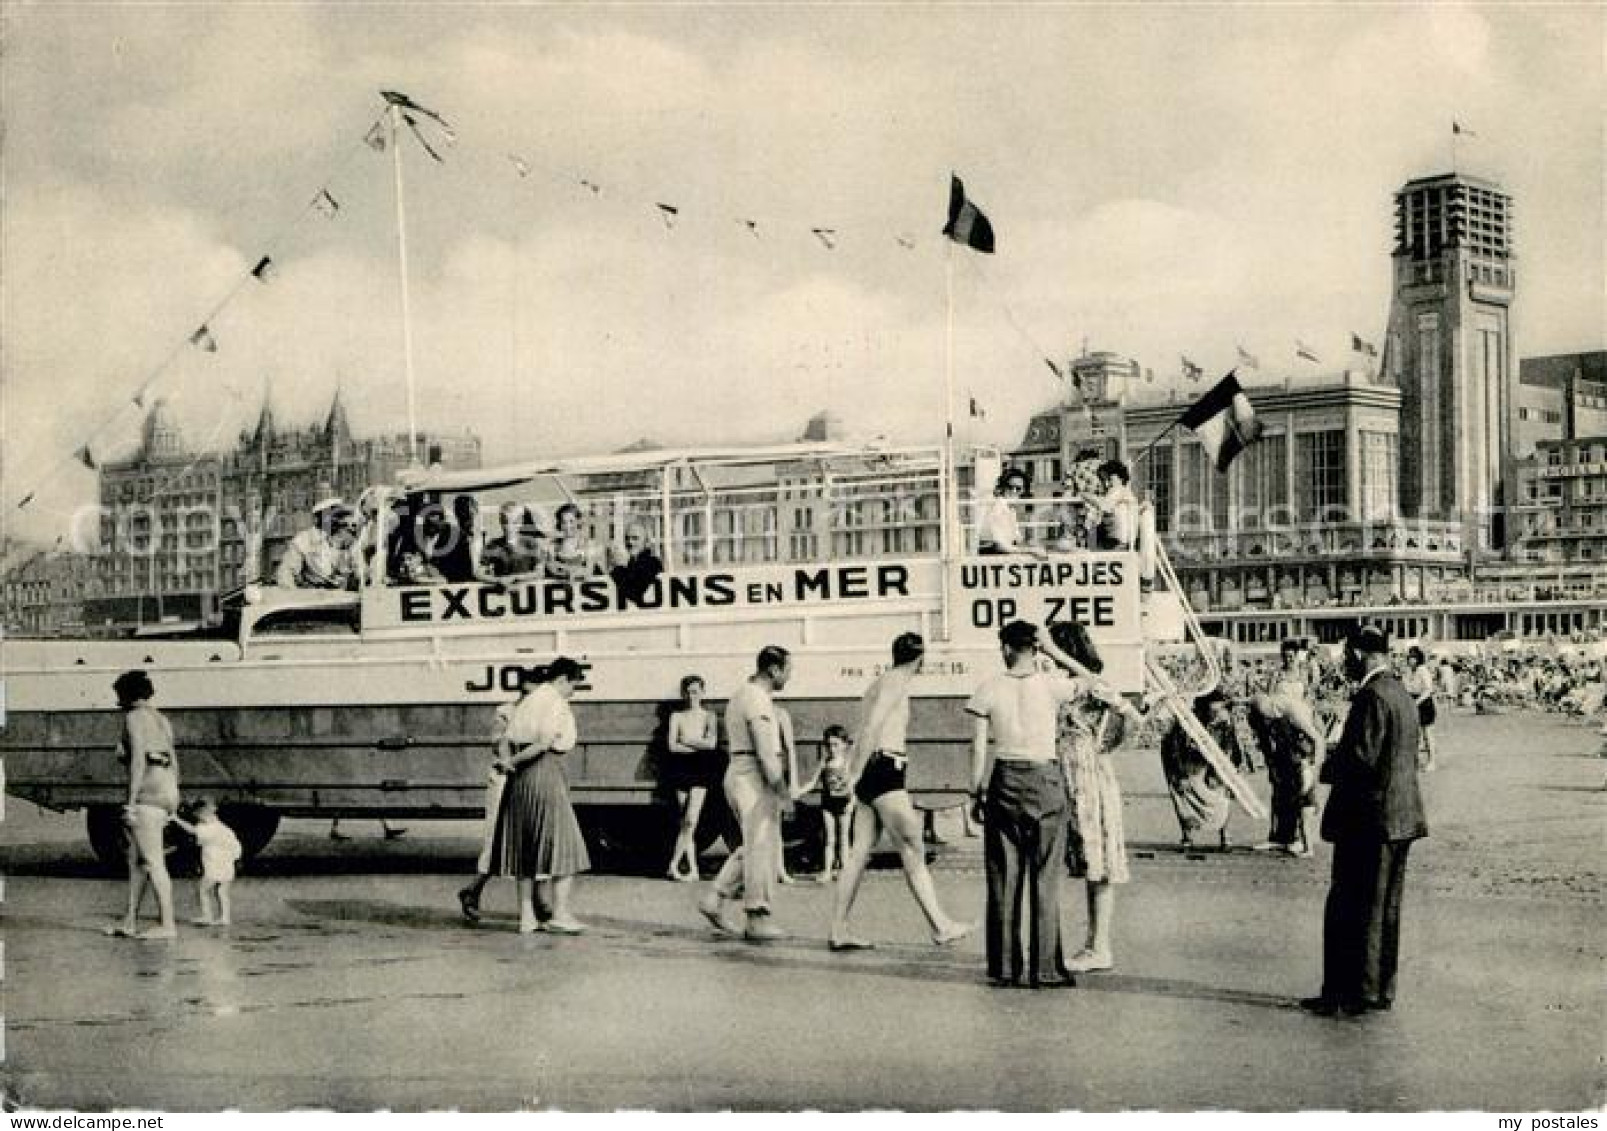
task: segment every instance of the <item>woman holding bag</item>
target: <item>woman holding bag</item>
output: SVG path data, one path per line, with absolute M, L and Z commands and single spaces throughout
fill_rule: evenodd
M 569 701 L 584 672 L 574 660 L 562 657 L 527 674 L 525 680 L 539 685 L 517 704 L 498 743 L 498 758 L 509 772 L 492 855 L 499 874 L 517 879 L 521 934 L 539 931 L 570 935 L 581 934 L 586 927 L 573 916 L 570 903 L 574 876 L 591 868 L 584 839 L 570 801 L 560 757 L 575 747 L 578 733 Z

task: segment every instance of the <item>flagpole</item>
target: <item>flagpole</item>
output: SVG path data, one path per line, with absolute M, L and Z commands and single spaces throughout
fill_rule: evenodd
M 1130 462 L 1129 467 L 1130 472 L 1135 470 L 1140 462 L 1164 439 L 1175 430 L 1181 420 L 1181 416 L 1173 420 L 1162 432 L 1152 439 L 1140 453 Z
M 418 466 L 418 438 L 411 326 L 409 279 L 401 148 L 400 143 L 401 110 L 393 101 L 388 108 L 391 128 L 400 273 L 400 293 L 404 356 L 404 368 L 408 422 L 408 447 L 411 464 Z
M 945 560 L 950 561 L 961 556 L 964 548 L 958 542 L 964 536 L 959 521 L 958 473 L 955 461 L 953 406 L 954 364 L 954 250 L 952 241 L 945 240 L 946 311 L 945 324 L 945 429 L 942 453 L 942 476 Z M 950 583 L 953 571 L 945 568 L 940 621 L 940 638 L 945 641 L 951 639 Z

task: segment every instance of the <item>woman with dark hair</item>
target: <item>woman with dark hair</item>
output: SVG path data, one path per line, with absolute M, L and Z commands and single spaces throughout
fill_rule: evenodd
M 681 817 L 678 836 L 667 871 L 668 878 L 682 882 L 696 882 L 699 878 L 696 847 L 696 832 L 708 789 L 722 781 L 725 767 L 719 751 L 717 716 L 703 706 L 706 690 L 704 679 L 696 674 L 685 676 L 680 682 L 681 705 L 669 718 L 665 740 L 664 784 L 676 792 Z
M 994 498 L 981 508 L 976 519 L 977 553 L 984 555 L 994 555 L 1026 553 L 1042 556 L 1042 552 L 1027 545 L 1014 505 L 1029 492 L 1030 482 L 1026 472 L 1020 468 L 1011 467 L 1005 470 L 998 476 L 994 489 Z
M 1180 845 L 1186 849 L 1193 846 L 1197 835 L 1217 833 L 1222 851 L 1229 848 L 1227 824 L 1231 809 L 1231 796 L 1214 770 L 1200 753 L 1179 722 L 1174 720 L 1163 738 L 1160 750 L 1163 770 L 1180 829 Z M 1231 700 L 1219 690 L 1213 690 L 1193 699 L 1193 714 L 1206 728 L 1221 748 L 1238 762 L 1236 737 Z
M 106 930 L 111 936 L 147 939 L 176 938 L 171 879 L 165 863 L 164 834 L 167 823 L 176 815 L 179 803 L 179 769 L 172 729 L 167 719 L 151 705 L 155 687 L 144 670 L 124 672 L 112 685 L 123 717 L 118 757 L 129 769 L 128 799 L 124 809 L 129 885 L 127 908 L 124 919 Z M 136 924 L 147 881 L 156 896 L 160 923 L 156 929 L 139 932 Z
M 602 572 L 602 564 L 596 549 L 582 529 L 583 513 L 579 505 L 573 502 L 565 502 L 555 513 L 556 534 L 544 567 L 547 576 L 559 580 L 580 581 Z
M 1114 968 L 1111 934 L 1114 905 L 1114 885 L 1128 883 L 1129 875 L 1122 817 L 1122 794 L 1109 754 L 1124 742 L 1128 721 L 1141 723 L 1145 716 L 1097 678 L 1104 665 L 1085 627 L 1073 621 L 1053 624 L 1041 651 L 1063 669 L 1086 682 L 1087 695 L 1061 705 L 1057 741 L 1058 753 L 1064 767 L 1070 804 L 1065 856 L 1070 875 L 1086 880 L 1088 925 L 1085 947 L 1065 962 L 1071 973 L 1103 971 Z
M 584 672 L 572 658 L 560 657 L 551 664 L 527 672 L 525 679 L 540 685 L 516 705 L 498 742 L 498 757 L 509 773 L 497 826 L 493 855 L 499 874 L 517 879 L 521 934 L 539 930 L 568 935 L 581 934 L 585 926 L 573 917 L 570 902 L 574 876 L 591 868 L 588 852 L 570 800 L 560 758 L 577 744 L 576 724 L 568 702 Z

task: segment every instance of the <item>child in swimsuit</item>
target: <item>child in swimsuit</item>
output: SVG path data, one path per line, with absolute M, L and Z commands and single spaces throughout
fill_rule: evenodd
M 842 867 L 844 854 L 850 843 L 853 802 L 852 788 L 849 780 L 851 739 L 845 727 L 833 723 L 824 730 L 821 743 L 822 759 L 814 777 L 804 792 L 819 787 L 824 833 L 823 867 L 819 882 L 829 882 Z
M 236 865 L 242 854 L 240 842 L 228 825 L 221 821 L 216 806 L 211 800 L 203 799 L 195 804 L 193 824 L 175 815 L 173 822 L 194 836 L 200 848 L 202 873 L 198 884 L 200 915 L 194 922 L 198 926 L 229 925 L 231 921 L 231 888 L 236 872 Z

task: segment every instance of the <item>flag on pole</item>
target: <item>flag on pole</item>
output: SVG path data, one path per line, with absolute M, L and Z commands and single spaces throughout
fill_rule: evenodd
M 673 205 L 659 202 L 655 204 L 667 229 L 673 229 L 679 213 L 678 207 Z
M 1246 351 L 1242 345 L 1236 346 L 1238 356 L 1242 365 L 1248 368 L 1259 369 L 1259 360 L 1253 355 Z
M 270 256 L 263 256 L 252 269 L 251 275 L 260 282 L 265 283 L 269 281 L 276 272 L 276 267 Z
M 1353 332 L 1351 336 L 1353 352 L 1369 357 L 1376 358 L 1378 354 L 1377 347 Z
M 328 218 L 332 218 L 339 212 L 340 204 L 327 189 L 322 189 L 312 202 L 312 206 Z
M 376 121 L 365 136 L 364 141 L 369 148 L 376 152 L 384 152 L 389 144 L 383 121 Z
M 1297 339 L 1295 352 L 1297 357 L 1315 364 L 1320 363 L 1320 359 L 1313 349 Z
M 194 331 L 189 337 L 189 344 L 207 353 L 216 353 L 218 349 L 217 341 L 207 325 L 203 324 Z
M 812 228 L 811 233 L 829 250 L 834 249 L 836 233 L 834 229 L 824 228 Z
M 1181 367 L 1183 376 L 1191 381 L 1200 381 L 1203 377 L 1203 368 L 1193 362 L 1185 356 L 1180 356 Z
M 983 253 L 992 254 L 995 250 L 995 238 L 992 226 L 985 214 L 966 197 L 961 179 L 951 174 L 951 191 L 947 221 L 941 233 L 958 243 Z
M 1452 128 L 1453 136 L 1466 136 L 1475 137 L 1478 135 L 1464 126 L 1460 122 L 1453 119 Z
M 1218 471 L 1225 472 L 1235 457 L 1261 436 L 1262 427 L 1249 400 L 1238 383 L 1235 371 L 1229 373 L 1179 418 L 1179 423 L 1199 435 L 1203 447 Z
M 98 463 L 89 445 L 85 444 L 79 448 L 75 454 L 75 458 L 85 467 L 90 470 L 96 470 L 98 467 Z

